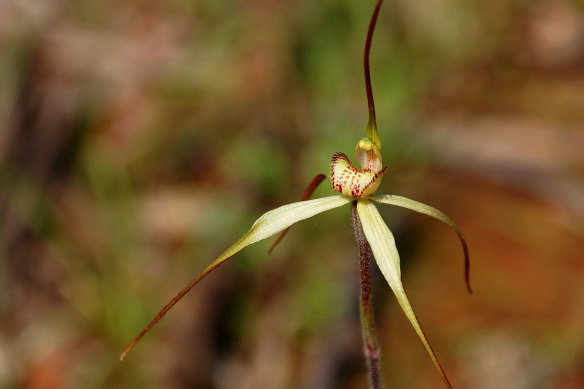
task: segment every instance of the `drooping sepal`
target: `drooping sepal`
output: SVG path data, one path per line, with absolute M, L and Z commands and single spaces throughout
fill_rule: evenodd
M 218 257 L 204 270 L 167 303 L 151 322 L 146 326 L 126 348 L 119 357 L 122 361 L 127 355 L 149 330 L 160 321 L 173 306 L 180 300 L 197 284 L 211 272 L 234 255 L 250 245 L 281 232 L 297 222 L 309 218 L 318 214 L 341 206 L 350 203 L 353 199 L 343 196 L 333 196 L 323 198 L 298 202 L 285 205 L 270 211 L 261 216 L 244 235 Z
M 367 199 L 362 199 L 357 202 L 357 211 L 363 230 L 365 236 L 370 246 L 377 264 L 396 297 L 402 309 L 425 348 L 437 370 L 441 376 L 447 388 L 452 389 L 452 386 L 427 339 L 418 321 L 407 296 L 401 280 L 400 260 L 393 235 L 381 217 L 376 207 Z
M 401 196 L 391 195 L 379 195 L 371 198 L 373 200 L 382 203 L 401 207 L 430 216 L 444 223 L 453 229 L 458 236 L 462 246 L 464 257 L 464 272 L 465 280 L 468 292 L 472 295 L 472 289 L 470 283 L 470 261 L 469 252 L 465 237 L 459 227 L 445 214 L 439 210 L 425 204 Z

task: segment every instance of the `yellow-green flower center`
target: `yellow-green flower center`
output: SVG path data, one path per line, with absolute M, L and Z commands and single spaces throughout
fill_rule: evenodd
M 331 163 L 331 177 L 333 189 L 338 192 L 352 197 L 359 198 L 373 194 L 378 188 L 385 172 L 387 168 L 382 168 L 382 162 L 380 148 L 368 138 L 364 137 L 358 142 L 355 151 L 355 158 L 362 167 L 358 168 L 350 162 L 349 158 L 343 153 L 335 153 L 332 158 Z

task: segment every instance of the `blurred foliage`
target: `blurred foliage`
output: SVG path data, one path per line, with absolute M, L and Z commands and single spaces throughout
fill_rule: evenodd
M 326 171 L 334 151 L 350 153 L 365 129 L 367 109 L 362 72 L 362 50 L 373 1 L 154 1 L 150 0 L 112 1 L 15 0 L 0 2 L 0 388 L 366 388 L 357 310 L 358 265 L 347 209 L 334 211 L 297 226 L 277 250 L 268 257 L 269 242 L 250 247 L 197 286 L 122 364 L 117 360 L 120 351 L 170 297 L 265 212 L 275 206 L 298 199 L 312 176 Z M 384 4 L 372 48 L 372 79 L 388 174 L 380 190 L 413 198 L 441 208 L 462 226 L 470 245 L 475 296 L 465 296 L 457 240 L 440 225 L 399 210 L 381 210 L 395 234 L 402 257 L 405 284 L 425 330 L 457 388 L 584 388 L 584 292 L 583 288 L 584 174 L 584 21 L 582 2 L 565 0 L 467 2 L 459 0 L 427 2 L 397 0 Z M 374 285 L 383 355 L 383 374 L 388 387 L 441 387 L 441 382 L 379 273 Z M 315 196 L 332 194 L 325 183 Z

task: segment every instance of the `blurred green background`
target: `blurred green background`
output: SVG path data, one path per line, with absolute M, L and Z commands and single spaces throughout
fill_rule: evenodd
M 362 52 L 373 1 L 180 0 L 78 1 L 1 0 L 0 17 L 0 388 L 259 388 L 367 388 L 358 317 L 358 259 L 347 206 L 297 225 L 271 256 L 266 253 L 273 239 L 251 246 L 203 281 L 120 363 L 118 357 L 124 347 L 181 287 L 248 229 L 254 220 L 269 209 L 299 199 L 312 176 L 327 171 L 330 158 L 336 150 L 350 154 L 365 130 L 367 109 L 363 82 Z M 566 0 L 469 2 L 460 0 L 414 1 L 397 0 L 383 4 L 372 50 L 372 77 L 385 163 L 390 167 L 379 192 L 406 196 L 436 206 L 454 219 L 468 237 L 475 295 L 465 294 L 461 252 L 455 234 L 436 221 L 405 211 L 384 206 L 381 212 L 395 235 L 401 255 L 404 282 L 420 321 L 456 388 L 566 389 L 584 386 L 584 3 Z M 373 279 L 384 380 L 388 388 L 441 388 L 443 383 L 377 269 Z M 327 180 L 314 196 L 333 195 Z

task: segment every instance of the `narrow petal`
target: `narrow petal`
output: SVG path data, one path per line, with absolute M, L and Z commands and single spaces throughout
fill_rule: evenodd
M 365 235 L 370 245 L 377 264 L 393 291 L 402 309 L 412 325 L 427 351 L 435 366 L 448 388 L 452 387 L 446 375 L 420 326 L 408 299 L 401 280 L 400 263 L 399 254 L 396 247 L 394 238 L 391 232 L 384 222 L 375 206 L 371 202 L 366 199 L 359 199 L 357 206 L 357 210 L 363 229 Z
M 136 344 L 166 313 L 204 277 L 228 259 L 246 247 L 254 243 L 276 234 L 297 222 L 311 217 L 328 210 L 336 208 L 349 203 L 355 199 L 340 195 L 318 199 L 298 202 L 282 206 L 266 213 L 257 220 L 252 226 L 249 231 L 217 258 L 204 270 L 163 307 L 157 315 L 146 327 L 126 348 L 121 354 L 120 359 L 123 359 L 132 349 Z
M 327 176 L 323 174 L 319 174 L 315 176 L 306 189 L 300 201 L 308 200 L 313 193 L 319 185 Z M 283 230 L 277 239 L 269 249 L 268 254 L 270 254 L 274 249 L 281 241 L 287 233 L 291 227 L 289 227 Z
M 472 290 L 470 284 L 470 264 L 468 248 L 466 241 L 461 231 L 453 221 L 446 215 L 437 209 L 420 202 L 415 201 L 404 197 L 392 195 L 379 195 L 377 196 L 371 196 L 370 199 L 381 203 L 398 206 L 424 214 L 434 218 L 444 223 L 453 229 L 457 234 L 460 240 L 463 249 L 464 257 L 465 280 L 468 292 L 472 294 Z

